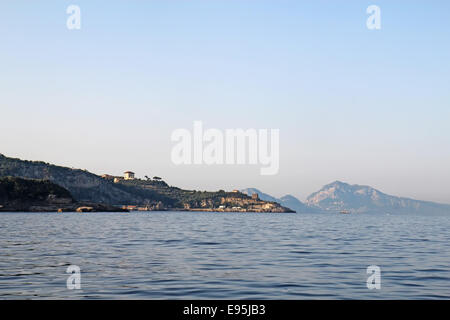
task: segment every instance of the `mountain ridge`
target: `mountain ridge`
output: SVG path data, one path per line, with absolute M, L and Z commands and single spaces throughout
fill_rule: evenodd
M 307 197 L 305 203 L 290 195 L 287 195 L 280 198 L 275 198 L 255 188 L 251 188 L 241 189 L 245 193 L 257 193 L 264 198 L 273 198 L 284 206 L 291 208 L 300 213 L 315 212 L 334 212 L 347 211 L 355 213 L 374 213 L 379 212 L 412 213 L 416 212 L 433 214 L 434 213 L 450 213 L 450 204 L 437 203 L 430 201 L 416 200 L 411 198 L 394 196 L 382 192 L 372 187 L 365 185 L 351 184 L 337 180 L 325 185 L 319 190 L 313 193 Z
M 428 201 L 418 200 L 410 198 L 394 196 L 385 193 L 368 185 L 351 184 L 337 180 L 322 187 L 319 191 L 315 192 L 308 196 L 305 202 L 309 207 L 317 207 L 326 211 L 331 211 L 350 210 L 356 212 L 384 212 L 388 211 L 403 212 L 421 212 L 434 213 L 441 212 L 450 213 L 450 205 Z

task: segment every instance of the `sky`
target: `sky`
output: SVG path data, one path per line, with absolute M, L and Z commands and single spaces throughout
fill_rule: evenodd
M 275 196 L 291 194 L 302 200 L 326 184 L 336 180 L 371 186 L 390 194 L 450 204 L 450 1 L 350 1 L 226 0 L 95 1 L 89 0 L 53 1 L 18 1 L 0 1 L 0 154 L 31 160 L 39 160 L 93 172 L 120 175 L 127 170 L 135 171 L 138 177 L 158 175 L 170 184 L 189 189 L 212 190 L 254 187 Z M 204 127 L 222 130 L 237 128 L 280 129 L 280 165 L 278 174 L 262 176 L 259 165 L 175 165 L 171 160 L 171 132 L 180 128 L 192 130 L 194 121 L 202 121 Z M 78 5 L 81 10 L 81 30 L 69 30 L 66 26 L 68 5 Z M 366 26 L 368 5 L 378 5 L 381 10 L 381 30 L 369 30 Z

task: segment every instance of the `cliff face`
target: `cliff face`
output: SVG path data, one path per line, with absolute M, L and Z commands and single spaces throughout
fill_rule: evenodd
M 136 191 L 134 187 L 130 186 L 115 184 L 87 171 L 52 165 L 44 162 L 28 161 L 10 158 L 0 155 L 0 176 L 11 176 L 32 179 L 43 179 L 48 180 L 69 190 L 73 197 L 79 201 L 86 201 L 99 203 L 118 204 L 135 204 L 164 199 L 150 190 L 146 191 Z

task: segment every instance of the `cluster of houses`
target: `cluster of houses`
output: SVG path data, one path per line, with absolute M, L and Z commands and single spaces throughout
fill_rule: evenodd
M 185 204 L 184 207 L 185 210 L 194 211 L 208 211 L 231 212 L 285 212 L 286 209 L 282 207 L 277 203 L 264 201 L 259 198 L 258 194 L 254 193 L 250 198 L 246 197 L 243 197 L 241 193 L 237 190 L 233 190 L 232 193 L 236 193 L 236 195 L 230 195 L 225 197 L 221 197 L 219 207 L 214 207 L 214 202 L 210 199 L 202 200 L 199 208 L 191 208 L 189 204 Z
M 135 173 L 131 171 L 125 171 L 123 177 L 119 176 L 114 176 L 107 174 L 103 174 L 102 177 L 104 179 L 112 181 L 115 183 L 117 183 L 123 180 L 134 180 L 135 178 Z
M 134 205 L 125 205 L 121 208 L 129 211 L 163 211 L 167 210 L 166 206 L 160 201 L 159 202 L 142 206 Z
M 286 208 L 284 208 L 277 203 L 273 202 L 264 201 L 259 198 L 258 194 L 255 193 L 250 197 L 243 196 L 238 190 L 233 190 L 230 196 L 230 193 L 225 197 L 221 197 L 219 207 L 214 203 L 213 199 L 204 199 L 193 208 L 186 202 L 183 209 L 179 208 L 172 208 L 175 210 L 200 211 L 211 211 L 234 212 L 286 212 Z M 162 202 L 158 202 L 142 206 L 128 205 L 123 206 L 123 209 L 131 211 L 154 211 L 167 210 Z M 135 180 L 135 173 L 131 171 L 126 171 L 123 176 L 114 176 L 106 174 L 102 175 L 102 178 L 117 183 L 126 180 Z M 155 180 L 159 180 L 162 178 L 154 177 Z
M 240 196 L 234 196 L 222 197 L 220 203 L 219 210 L 230 211 L 260 212 L 271 212 L 276 209 L 276 208 L 280 204 L 264 201 L 260 199 L 257 193 L 253 193 L 251 198 L 243 198 Z M 237 190 L 233 190 L 234 194 L 239 192 Z

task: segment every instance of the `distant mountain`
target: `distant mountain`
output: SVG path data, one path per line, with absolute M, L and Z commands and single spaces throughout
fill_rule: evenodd
M 335 212 L 343 210 L 348 210 L 352 212 L 370 212 L 409 213 L 418 212 L 426 214 L 439 213 L 450 213 L 450 205 L 416 200 L 388 195 L 369 186 L 357 185 L 351 185 L 340 181 L 336 181 L 323 187 L 323 188 L 309 196 L 306 201 L 306 205 L 329 212 Z
M 315 213 L 321 211 L 316 208 L 307 206 L 307 205 L 295 197 L 291 195 L 286 195 L 280 198 L 279 197 L 279 202 L 284 206 L 290 208 L 294 210 L 298 213 Z
M 355 213 L 361 213 L 365 212 L 370 213 L 421 213 L 425 214 L 446 213 L 450 214 L 450 205 L 393 196 L 384 193 L 369 186 L 353 185 L 338 181 L 336 181 L 323 187 L 318 191 L 310 195 L 304 203 L 291 195 L 287 195 L 280 198 L 276 198 L 255 188 L 247 188 L 240 191 L 251 196 L 254 192 L 258 194 L 260 198 L 266 201 L 274 201 L 279 203 L 283 206 L 294 210 L 299 213 L 311 213 L 338 212 L 345 210 Z
M 311 213 L 318 212 L 318 208 L 309 207 L 293 196 L 291 195 L 286 195 L 280 198 L 276 198 L 259 190 L 255 188 L 247 188 L 239 191 L 250 196 L 255 193 L 258 194 L 259 198 L 266 201 L 277 202 L 283 206 L 291 209 L 299 213 Z

